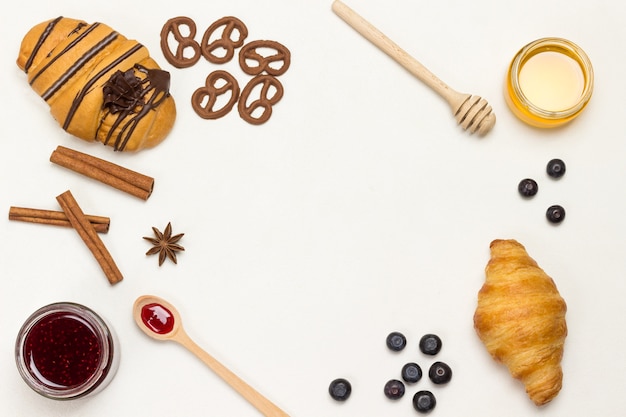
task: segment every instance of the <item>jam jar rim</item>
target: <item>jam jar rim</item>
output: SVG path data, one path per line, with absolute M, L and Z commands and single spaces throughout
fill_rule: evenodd
M 563 120 L 569 120 L 575 117 L 585 108 L 593 93 L 594 79 L 593 67 L 587 54 L 575 43 L 566 39 L 557 37 L 544 37 L 531 42 L 520 49 L 513 59 L 509 67 L 508 82 L 510 86 L 510 93 L 515 95 L 512 99 L 534 116 L 541 119 L 554 121 Z M 525 63 L 534 56 L 540 53 L 549 51 L 561 53 L 574 60 L 580 66 L 584 79 L 583 91 L 577 103 L 566 109 L 556 111 L 543 109 L 532 102 L 524 94 L 519 82 L 519 75 Z
M 84 397 L 100 388 L 110 372 L 116 372 L 112 368 L 116 351 L 115 338 L 112 330 L 105 320 L 92 309 L 84 305 L 73 302 L 56 302 L 44 306 L 38 309 L 29 316 L 19 330 L 15 346 L 15 357 L 18 370 L 21 376 L 28 386 L 39 394 L 47 398 L 58 400 L 70 400 Z M 31 330 L 43 319 L 55 313 L 68 313 L 73 314 L 88 322 L 95 332 L 102 346 L 98 368 L 86 381 L 76 386 L 64 388 L 54 388 L 44 383 L 30 372 L 25 361 L 24 344 Z

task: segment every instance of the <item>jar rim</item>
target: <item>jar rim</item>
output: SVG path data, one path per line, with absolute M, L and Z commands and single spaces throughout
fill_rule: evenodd
M 106 322 L 96 313 L 91 309 L 81 304 L 70 302 L 57 302 L 41 307 L 28 317 L 19 331 L 15 346 L 15 355 L 18 371 L 28 386 L 38 393 L 48 398 L 62 400 L 81 398 L 98 389 L 105 379 L 112 367 L 115 347 L 113 334 Z M 56 313 L 67 313 L 83 320 L 88 324 L 100 342 L 101 346 L 97 368 L 85 381 L 77 385 L 68 387 L 55 387 L 48 384 L 31 372 L 25 353 L 25 343 L 32 329 L 44 319 Z
M 545 37 L 529 43 L 520 49 L 513 59 L 509 69 L 509 83 L 512 91 L 509 93 L 514 95 L 518 103 L 530 113 L 536 117 L 547 120 L 551 120 L 570 119 L 574 117 L 584 109 L 591 97 L 593 92 L 594 78 L 593 68 L 590 60 L 586 53 L 576 44 L 566 39 L 555 37 Z M 523 67 L 528 60 L 537 54 L 550 51 L 564 54 L 574 60 L 580 66 L 584 79 L 584 83 L 580 98 L 577 103 L 566 109 L 560 110 L 547 110 L 538 106 L 528 99 L 522 90 L 519 79 L 520 73 Z

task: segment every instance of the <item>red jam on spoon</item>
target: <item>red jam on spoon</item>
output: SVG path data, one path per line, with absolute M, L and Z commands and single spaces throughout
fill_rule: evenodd
M 158 303 L 151 303 L 142 307 L 141 312 L 141 317 L 144 324 L 152 331 L 162 335 L 170 333 L 174 327 L 174 317 L 170 310 Z

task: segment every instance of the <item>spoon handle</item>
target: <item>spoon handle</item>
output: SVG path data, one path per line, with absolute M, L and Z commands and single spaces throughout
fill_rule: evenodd
M 332 10 L 343 20 L 360 34 L 396 61 L 412 74 L 440 95 L 449 102 L 457 97 L 459 93 L 452 89 L 424 66 L 379 30 L 349 7 L 340 0 L 335 0 L 332 5 Z
M 290 416 L 240 378 L 199 346 L 183 331 L 179 331 L 175 339 L 179 343 L 200 359 L 215 373 L 220 377 L 242 396 L 252 405 L 266 417 L 288 417 Z

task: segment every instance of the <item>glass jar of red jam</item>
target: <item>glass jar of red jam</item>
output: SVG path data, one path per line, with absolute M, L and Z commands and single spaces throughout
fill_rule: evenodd
M 117 370 L 120 354 L 115 334 L 103 319 L 91 309 L 79 304 L 68 302 L 62 302 L 44 306 L 32 314 L 23 325 L 18 334 L 15 351 L 17 367 L 24 381 L 36 392 L 48 398 L 60 400 L 68 400 L 81 398 L 97 393 L 108 385 Z

